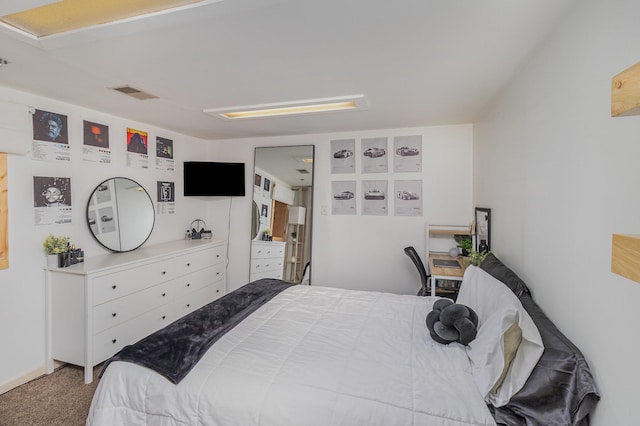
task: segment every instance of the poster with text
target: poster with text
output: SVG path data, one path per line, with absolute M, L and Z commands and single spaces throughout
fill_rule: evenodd
M 70 150 L 68 138 L 67 121 L 67 116 L 60 114 L 36 109 L 32 116 L 32 123 L 33 137 L 31 155 L 33 159 L 47 161 L 70 161 Z
M 109 144 L 109 126 L 85 120 L 83 120 L 83 144 L 82 157 L 84 161 L 106 164 L 111 164 L 111 152 Z
M 384 173 L 388 172 L 388 162 L 387 141 L 387 137 L 380 137 L 376 138 L 365 138 L 361 140 L 362 158 L 362 173 Z
M 148 133 L 142 131 L 130 128 L 126 128 L 127 157 L 127 166 L 138 168 L 148 168 Z
M 394 184 L 395 201 L 394 202 L 394 211 L 396 216 L 422 216 L 422 180 L 397 180 Z
M 342 140 L 331 140 L 331 173 L 355 173 L 355 160 L 354 156 L 355 148 L 355 139 L 346 139 Z
M 421 172 L 422 168 L 422 135 L 417 135 L 415 136 L 398 136 L 394 137 L 394 172 Z
M 33 176 L 33 186 L 35 222 L 36 225 L 64 224 L 72 222 L 71 183 L 71 179 L 66 177 L 51 177 Z
M 332 181 L 332 214 L 337 215 L 354 215 L 357 213 L 355 196 L 356 192 L 356 181 Z
M 388 182 L 383 180 L 366 180 L 362 182 L 362 191 L 363 195 L 362 206 L 362 214 L 365 215 L 386 216 L 388 213 L 388 202 L 387 198 L 388 190 Z
M 175 214 L 176 209 L 175 206 L 175 182 L 157 181 L 157 201 L 156 206 L 157 214 L 162 215 L 166 215 Z
M 174 155 L 173 140 L 165 138 L 160 137 L 156 137 L 156 169 L 160 170 L 173 172 L 175 170 Z

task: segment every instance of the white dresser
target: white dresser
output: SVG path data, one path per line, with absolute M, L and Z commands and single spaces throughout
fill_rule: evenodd
M 226 290 L 225 276 L 226 242 L 211 240 L 180 240 L 161 244 L 145 246 L 131 252 L 107 254 L 87 259 L 83 262 L 66 268 L 46 268 L 47 321 L 47 370 L 52 373 L 54 360 L 65 362 L 85 367 L 84 374 L 85 383 L 91 383 L 93 367 L 115 354 L 126 345 L 133 343 L 189 313 L 222 296 Z
M 253 281 L 264 278 L 272 278 L 283 279 L 284 270 L 285 248 L 286 243 L 277 241 L 252 241 L 251 246 L 251 254 L 250 281 Z

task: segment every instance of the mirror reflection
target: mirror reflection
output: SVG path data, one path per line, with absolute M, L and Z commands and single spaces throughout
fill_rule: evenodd
M 255 159 L 251 230 L 252 228 L 250 279 L 252 281 L 263 278 L 275 278 L 297 283 L 310 284 L 311 260 L 311 245 L 314 145 L 305 146 L 261 147 L 255 149 Z
M 105 180 L 95 188 L 89 199 L 87 207 L 87 219 L 89 227 L 93 235 L 99 243 L 110 250 L 117 252 L 131 251 L 139 247 L 148 239 L 154 226 L 155 216 L 152 200 L 146 190 L 139 183 L 127 178 L 118 177 Z

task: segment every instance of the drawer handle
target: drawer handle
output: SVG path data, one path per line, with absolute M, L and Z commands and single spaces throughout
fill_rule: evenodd
M 215 256 L 218 258 L 221 256 L 218 254 Z
M 112 285 L 112 289 L 114 289 L 115 290 L 117 286 L 116 285 Z
M 162 296 L 165 297 L 166 295 L 166 293 L 162 293 Z
M 218 293 L 221 291 L 218 289 L 215 291 Z
M 112 342 L 114 345 L 117 341 L 117 339 L 113 339 Z
M 167 318 L 166 317 L 164 314 L 162 317 L 163 320 Z
M 185 286 L 190 287 L 190 283 L 186 283 L 188 284 Z
M 166 273 L 166 271 L 162 271 L 162 275 L 165 275 Z
M 190 267 L 190 263 L 185 264 L 188 266 L 186 267 Z
M 187 304 L 187 307 L 190 307 L 190 304 Z
M 216 275 L 220 275 L 220 272 L 217 272 Z
M 117 313 L 112 313 L 112 317 L 114 317 L 114 319 L 117 315 Z

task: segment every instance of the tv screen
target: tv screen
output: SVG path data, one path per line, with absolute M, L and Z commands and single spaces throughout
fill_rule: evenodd
M 206 162 L 193 161 L 189 162 L 184 162 L 184 196 L 245 196 L 245 182 L 244 163 L 212 162 Z

